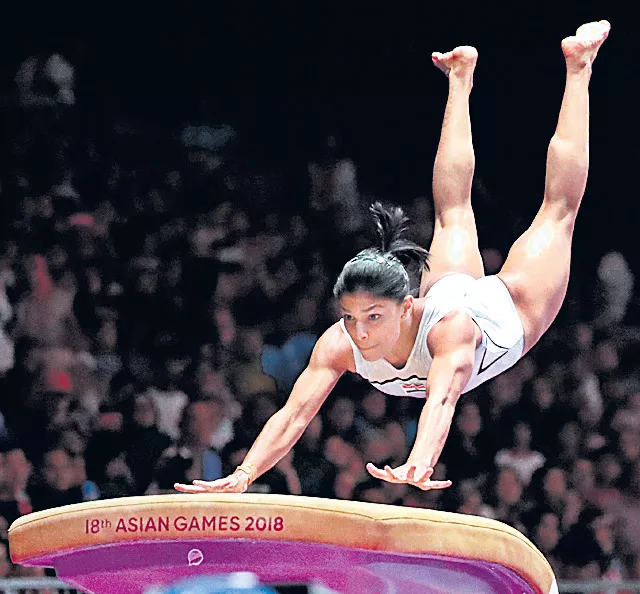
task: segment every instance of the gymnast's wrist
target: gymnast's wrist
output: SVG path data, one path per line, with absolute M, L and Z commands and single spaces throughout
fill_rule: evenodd
M 247 475 L 248 479 L 248 485 L 252 484 L 257 477 L 257 468 L 255 464 L 249 463 L 244 463 L 239 465 L 234 472 L 234 474 L 241 472 Z
M 425 455 L 416 455 L 410 454 L 407 459 L 406 464 L 423 465 L 429 468 L 433 468 L 435 466 L 431 463 L 433 458 Z

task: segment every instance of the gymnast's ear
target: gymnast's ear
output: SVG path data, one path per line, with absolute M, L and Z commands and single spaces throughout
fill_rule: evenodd
M 401 305 L 402 309 L 401 317 L 406 318 L 410 313 L 414 303 L 414 297 L 411 295 L 407 295 L 404 299 Z

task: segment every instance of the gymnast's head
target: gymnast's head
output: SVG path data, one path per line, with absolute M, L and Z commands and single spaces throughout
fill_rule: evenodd
M 378 246 L 363 250 L 345 264 L 333 288 L 334 297 L 338 300 L 346 329 L 366 360 L 375 360 L 383 357 L 393 348 L 400 336 L 404 321 L 409 319 L 413 305 L 410 279 L 407 266 L 415 264 L 420 272 L 428 267 L 427 261 L 429 252 L 403 236 L 409 221 L 400 207 L 384 207 L 377 201 L 370 209 L 375 221 L 379 239 Z

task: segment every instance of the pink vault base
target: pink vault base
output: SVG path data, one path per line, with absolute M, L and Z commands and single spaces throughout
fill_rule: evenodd
M 240 571 L 254 572 L 264 583 L 309 582 L 320 584 L 343 594 L 536 594 L 535 590 L 515 573 L 497 564 L 451 557 L 389 553 L 309 543 L 244 539 L 140 541 L 104 545 L 30 559 L 27 565 L 56 567 L 59 578 L 87 593 L 141 594 L 153 586 L 165 586 L 181 578 Z

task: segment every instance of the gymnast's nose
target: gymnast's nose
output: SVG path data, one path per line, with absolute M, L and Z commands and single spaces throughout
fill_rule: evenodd
M 362 322 L 356 322 L 355 327 L 355 331 L 357 340 L 361 344 L 368 339 L 368 332 L 365 326 Z M 367 345 L 362 345 L 365 346 Z

